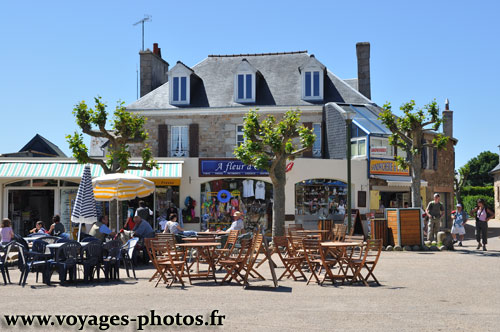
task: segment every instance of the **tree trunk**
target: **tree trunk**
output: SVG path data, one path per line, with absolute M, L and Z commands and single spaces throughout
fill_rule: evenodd
M 411 159 L 411 172 L 412 180 L 411 185 L 412 207 L 422 207 L 420 187 L 421 187 L 421 154 L 419 153 L 412 156 Z
M 286 174 L 285 170 L 286 168 L 286 158 L 278 158 L 273 164 L 269 172 L 271 180 L 273 184 L 273 197 L 274 201 L 273 206 L 273 219 L 272 236 L 281 236 L 285 235 L 284 229 L 285 219 L 285 196 Z

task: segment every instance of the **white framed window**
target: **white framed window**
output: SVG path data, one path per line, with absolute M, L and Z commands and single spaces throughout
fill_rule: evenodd
M 371 157 L 382 158 L 390 158 L 394 157 L 394 147 L 389 144 L 389 139 L 384 137 L 370 137 L 370 155 Z
M 171 126 L 171 133 L 170 156 L 175 157 L 189 157 L 189 131 L 188 126 Z
M 249 102 L 255 102 L 255 73 L 241 73 L 241 72 L 235 75 L 235 86 L 234 91 L 235 97 L 235 101 L 238 102 L 248 103 Z
M 244 134 L 244 125 L 242 124 L 236 126 L 236 146 L 238 147 L 246 141 Z
M 318 70 L 313 70 L 311 71 L 304 71 L 302 74 L 302 96 L 304 100 L 323 100 L 323 76 L 324 76 L 322 72 Z
M 188 96 L 189 92 L 188 77 L 184 76 L 174 76 L 172 80 L 172 104 L 188 104 Z
M 313 145 L 312 154 L 314 158 L 321 158 L 322 156 L 322 136 L 321 123 L 313 123 L 313 133 L 316 135 L 316 139 Z
M 355 139 L 351 139 L 351 156 L 353 157 L 357 157 L 366 156 L 366 139 L 364 138 L 353 138 Z

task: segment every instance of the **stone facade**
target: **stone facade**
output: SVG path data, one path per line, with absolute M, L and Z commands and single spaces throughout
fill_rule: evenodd
M 497 173 L 492 174 L 494 178 L 494 188 L 495 214 L 495 219 L 500 220 L 500 172 L 495 172 Z
M 152 149 L 154 156 L 158 156 L 158 126 L 162 124 L 168 125 L 168 133 L 171 133 L 171 126 L 188 126 L 196 122 L 199 126 L 198 150 L 200 154 L 196 157 L 217 157 L 230 158 L 234 157 L 233 153 L 236 146 L 236 133 L 237 125 L 242 124 L 245 113 L 241 112 L 237 113 L 221 112 L 213 110 L 209 110 L 206 112 L 187 112 L 184 114 L 177 112 L 166 115 L 152 116 L 147 116 L 146 129 L 149 135 L 147 143 Z M 322 109 L 318 111 L 303 113 L 301 117 L 302 122 L 322 123 Z M 131 147 L 133 156 L 140 156 L 140 147 Z M 261 118 L 268 114 L 265 110 L 260 110 Z M 280 114 L 273 113 L 278 119 Z

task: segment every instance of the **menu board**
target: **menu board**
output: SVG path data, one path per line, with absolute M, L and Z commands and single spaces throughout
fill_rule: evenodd
M 71 189 L 61 189 L 60 196 L 60 211 L 61 223 L 64 225 L 66 232 L 70 232 L 71 228 L 71 217 L 72 209 L 74 205 L 76 197 L 77 192 L 77 188 L 73 188 Z

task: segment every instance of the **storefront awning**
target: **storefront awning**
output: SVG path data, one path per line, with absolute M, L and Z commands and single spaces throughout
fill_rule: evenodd
M 84 165 L 73 162 L 56 161 L 54 162 L 11 162 L 13 161 L 3 162 L 0 161 L 0 178 L 52 178 L 56 179 L 73 178 L 80 178 L 83 173 Z M 159 168 L 150 171 L 140 170 L 131 170 L 125 172 L 146 178 L 159 179 L 175 178 L 180 179 L 182 176 L 182 161 L 174 162 L 158 162 Z M 92 177 L 104 176 L 104 172 L 100 166 L 93 164 L 91 168 Z M 132 162 L 132 165 L 141 165 Z
M 410 187 L 411 185 L 412 179 L 411 181 L 411 176 L 406 176 L 384 175 L 371 175 L 371 178 L 380 179 L 387 181 L 388 186 Z M 425 187 L 429 186 L 428 185 L 427 181 L 423 180 L 421 180 L 421 186 Z

